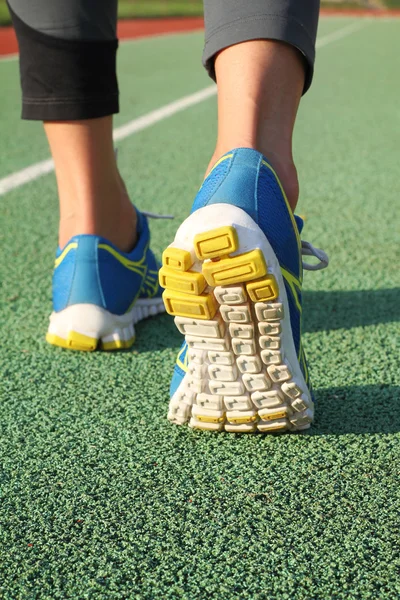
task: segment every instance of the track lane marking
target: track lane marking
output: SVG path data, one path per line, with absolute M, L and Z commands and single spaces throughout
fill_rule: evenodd
M 371 23 L 371 20 L 367 18 L 363 18 L 362 20 L 349 24 L 324 36 L 319 40 L 316 41 L 316 49 L 321 48 L 329 44 L 345 37 L 359 30 L 364 28 Z

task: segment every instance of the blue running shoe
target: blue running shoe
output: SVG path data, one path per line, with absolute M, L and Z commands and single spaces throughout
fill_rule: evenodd
M 269 163 L 259 152 L 251 149 L 235 149 L 223 156 L 216 164 L 204 182 L 195 200 L 191 214 L 180 227 L 173 243 L 164 251 L 160 282 L 165 289 L 163 296 L 167 312 L 175 317 L 176 326 L 186 339 L 179 353 L 171 385 L 171 397 L 168 418 L 177 425 L 189 422 L 190 427 L 215 431 L 244 432 L 276 432 L 307 429 L 313 419 L 314 407 L 306 360 L 301 340 L 302 279 L 303 273 L 302 254 L 314 255 L 320 260 L 318 265 L 303 265 L 311 269 L 324 268 L 328 263 L 327 254 L 300 240 L 302 220 L 293 215 L 278 177 Z
M 164 311 L 158 277 L 159 266 L 150 248 L 150 234 L 146 216 L 138 211 L 138 240 L 134 249 L 129 253 L 123 253 L 105 239 L 94 235 L 79 235 L 72 238 L 64 248 L 57 251 L 53 279 L 53 310 L 46 339 L 51 344 L 70 349 L 92 351 L 99 347 L 105 350 L 129 348 L 135 340 L 135 331 L 134 326 L 136 322 Z

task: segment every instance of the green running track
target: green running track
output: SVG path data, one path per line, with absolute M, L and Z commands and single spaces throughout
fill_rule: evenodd
M 304 237 L 330 253 L 330 269 L 305 275 L 304 337 L 317 399 L 315 425 L 305 434 L 276 436 L 213 434 L 172 426 L 166 420 L 169 380 L 181 339 L 170 317 L 162 316 L 137 325 L 137 342 L 131 352 L 85 354 L 49 347 L 44 338 L 51 306 L 51 275 L 56 241 L 58 210 L 53 173 L 0 196 L 0 314 L 0 430 L 0 598 L 9 599 L 266 599 L 392 599 L 400 597 L 400 403 L 399 334 L 400 20 L 369 20 L 345 36 L 330 35 L 356 21 L 348 18 L 322 19 L 314 85 L 302 102 L 295 135 L 295 153 L 301 184 L 299 212 L 307 217 Z M 119 142 L 119 162 L 134 202 L 145 210 L 176 214 L 176 221 L 151 221 L 154 249 L 160 254 L 189 210 L 213 148 L 216 124 L 216 98 L 210 98 Z M 116 120 L 117 126 L 211 85 L 200 64 L 202 33 L 153 38 L 122 44 L 118 61 L 123 110 Z M 16 60 L 0 61 L 2 96 L 0 114 L 0 179 L 48 157 L 48 150 L 40 124 L 19 122 L 19 86 Z

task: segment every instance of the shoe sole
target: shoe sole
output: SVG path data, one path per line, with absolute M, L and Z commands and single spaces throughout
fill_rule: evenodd
M 187 360 L 187 371 L 178 389 L 170 400 L 168 419 L 179 426 L 187 422 L 191 428 L 215 431 L 242 432 L 272 432 L 297 431 L 309 428 L 313 418 L 314 406 L 300 367 L 293 340 L 286 291 L 277 257 L 263 232 L 244 210 L 228 204 L 215 204 L 196 211 L 180 226 L 173 243 L 163 253 L 163 266 L 160 272 L 160 283 L 165 289 L 163 297 L 167 312 L 175 317 L 175 324 L 188 343 Z M 210 223 L 219 225 L 210 229 Z
M 135 340 L 135 330 L 134 326 L 137 322 L 165 311 L 162 299 L 158 298 L 139 299 L 130 311 L 123 315 L 115 315 L 98 306 L 89 304 L 79 304 L 71 306 L 57 313 L 53 312 L 50 318 L 50 323 L 46 338 L 50 344 L 64 348 L 82 351 L 93 351 L 97 349 L 106 350 L 117 350 L 130 348 Z

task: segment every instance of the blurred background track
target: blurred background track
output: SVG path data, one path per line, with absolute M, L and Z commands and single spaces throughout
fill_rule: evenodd
M 202 0 L 119 0 L 118 14 L 120 19 L 167 17 L 201 16 L 203 11 L 203 5 Z M 400 9 L 400 0 L 322 0 L 321 5 L 322 9 L 333 9 L 336 11 L 367 11 L 371 13 L 387 10 Z M 0 0 L 0 25 L 10 25 L 10 18 L 6 4 L 6 0 Z

